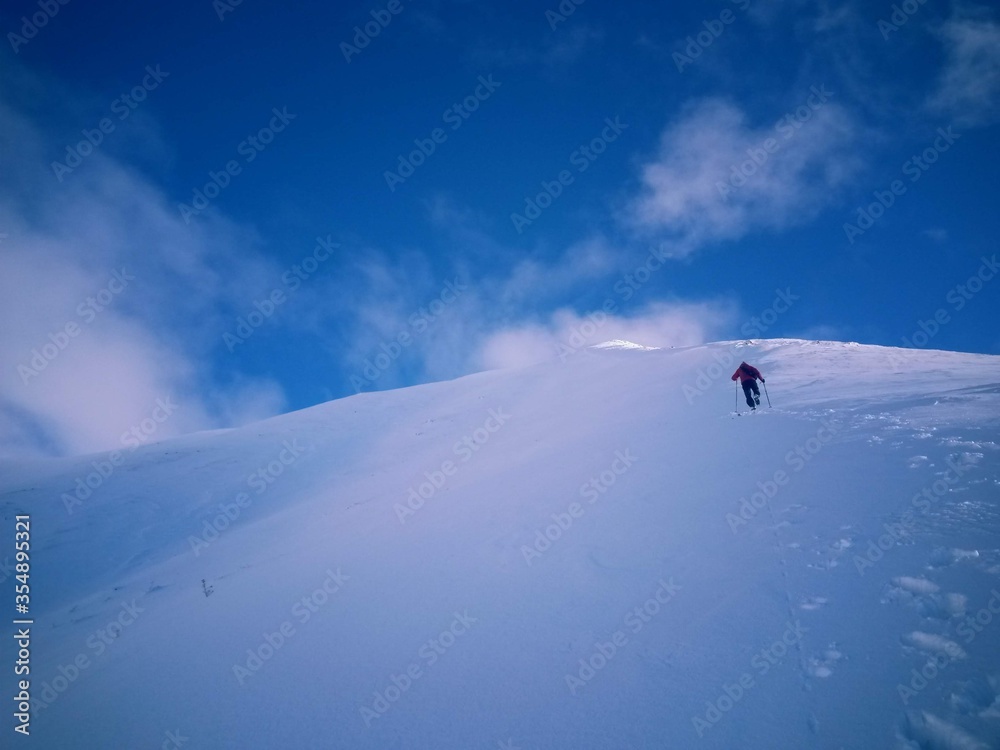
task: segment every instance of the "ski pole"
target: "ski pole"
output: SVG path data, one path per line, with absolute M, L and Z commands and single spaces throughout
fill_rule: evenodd
M 769 408 L 772 408 L 771 405 L 767 391 L 766 386 L 766 382 L 762 381 L 763 386 L 764 384 L 765 395 L 766 395 Z
M 739 400 L 740 384 L 736 382 L 736 412 L 737 416 L 740 413 L 739 408 Z

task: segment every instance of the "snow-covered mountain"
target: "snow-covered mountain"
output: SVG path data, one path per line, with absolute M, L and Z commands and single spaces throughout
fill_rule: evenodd
M 30 738 L 15 736 L 17 639 L 4 638 L 5 748 L 482 748 L 946 748 L 1000 748 L 1000 357 L 777 339 L 658 350 L 623 345 L 581 350 L 561 362 L 340 400 L 252 425 L 71 459 L 0 465 L 2 601 L 14 603 L 15 515 L 31 515 Z M 767 377 L 762 409 L 749 416 L 730 374 L 744 358 Z

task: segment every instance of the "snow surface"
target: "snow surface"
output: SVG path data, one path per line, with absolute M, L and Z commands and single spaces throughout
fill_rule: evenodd
M 0 651 L 7 708 L 2 745 L 44 748 L 721 748 L 997 748 L 1000 737 L 1000 357 L 792 340 L 772 340 L 664 350 L 584 349 L 557 364 L 488 373 L 397 391 L 361 394 L 235 430 L 198 434 L 129 450 L 88 498 L 76 502 L 73 488 L 109 460 L 107 455 L 0 465 L 1 557 L 13 553 L 13 515 L 32 514 L 32 693 L 36 701 L 29 739 L 12 734 L 12 638 Z M 763 370 L 773 408 L 735 418 L 738 390 L 728 377 L 743 358 Z M 0 601 L 12 602 L 14 579 L 5 560 Z
M 652 351 L 657 349 L 657 347 L 649 347 L 629 341 L 620 339 L 615 339 L 593 345 L 588 348 L 595 349 L 637 350 L 648 351 Z

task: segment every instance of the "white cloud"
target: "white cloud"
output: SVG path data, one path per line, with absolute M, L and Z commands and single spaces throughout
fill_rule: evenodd
M 641 192 L 631 203 L 624 219 L 639 230 L 666 236 L 672 242 L 674 255 L 684 256 L 713 241 L 738 239 L 758 229 L 780 230 L 812 219 L 862 167 L 858 152 L 859 130 L 850 115 L 820 86 L 802 96 L 802 100 L 764 126 L 751 126 L 743 110 L 727 100 L 715 98 L 693 102 L 663 134 L 657 156 L 641 168 Z M 766 153 L 769 140 L 772 144 L 772 153 Z
M 724 303 L 654 303 L 633 317 L 608 315 L 598 311 L 582 315 L 570 310 L 557 310 L 546 321 L 507 328 L 490 334 L 480 346 L 476 359 L 482 369 L 516 368 L 569 356 L 588 346 L 610 340 L 621 339 L 648 346 L 663 347 L 696 345 L 716 338 L 735 318 L 733 309 Z
M 949 233 L 947 229 L 937 227 L 929 228 L 921 231 L 921 235 L 936 243 L 941 244 L 946 243 L 949 239 Z
M 585 55 L 591 46 L 601 44 L 604 36 L 602 31 L 594 29 L 582 24 L 578 24 L 563 32 L 554 34 L 555 40 L 551 47 L 544 53 L 543 59 L 547 65 L 570 65 Z
M 523 367 L 555 358 L 558 336 L 552 328 L 542 325 L 528 324 L 490 334 L 482 346 L 479 355 L 480 364 L 483 369 L 502 369 Z
M 0 315 L 6 322 L 0 335 L 0 352 L 7 365 L 0 376 L 0 455 L 75 454 L 122 447 L 121 435 L 150 417 L 160 400 L 178 405 L 150 438 L 157 439 L 274 414 L 284 406 L 284 399 L 275 383 L 251 380 L 225 398 L 212 390 L 210 361 L 229 322 L 229 311 L 247 305 L 263 282 L 280 273 L 254 250 L 258 241 L 251 232 L 223 220 L 203 217 L 188 227 L 163 193 L 100 149 L 60 183 L 48 164 L 65 150 L 4 100 L 0 99 L 0 144 L 7 155 L 0 183 L 0 230 L 8 235 L 0 246 Z
M 259 421 L 285 411 L 287 407 L 285 394 L 279 384 L 269 380 L 251 379 L 239 376 L 235 381 L 224 388 L 219 387 L 211 389 L 208 397 L 212 402 L 219 422 L 228 426 L 237 427 Z
M 485 252 L 494 262 L 494 272 L 483 271 L 481 263 L 472 265 L 473 273 L 461 273 L 469 288 L 426 330 L 413 336 L 411 345 L 367 388 L 390 388 L 414 379 L 440 380 L 483 369 L 515 367 L 557 358 L 557 343 L 569 342 L 574 331 L 586 332 L 591 323 L 586 312 L 572 312 L 567 302 L 603 290 L 610 293 L 623 268 L 636 262 L 636 247 L 622 247 L 601 234 L 591 234 L 558 250 L 542 244 L 526 259 L 512 248 L 497 243 L 486 230 L 489 221 L 440 198 L 427 206 L 432 220 L 443 236 L 454 239 L 465 254 L 481 260 Z M 382 292 L 358 300 L 352 312 L 359 325 L 348 336 L 351 346 L 349 359 L 357 371 L 402 331 L 413 332 L 407 317 L 440 292 L 441 281 L 427 273 L 428 264 L 413 260 L 388 270 L 383 260 L 376 261 L 371 272 Z M 730 305 L 711 302 L 687 304 L 677 303 L 653 305 L 633 315 L 612 316 L 586 339 L 587 345 L 621 337 L 654 346 L 675 346 L 699 343 L 720 335 L 736 318 Z M 357 288 L 373 289 L 371 279 Z
M 516 304 L 521 305 L 563 293 L 580 285 L 601 278 L 615 269 L 621 258 L 621 251 L 616 249 L 603 236 L 595 235 L 568 246 L 557 258 L 549 260 L 527 258 L 515 263 L 509 275 L 499 281 L 498 300 L 506 305 Z
M 1000 119 L 1000 25 L 990 19 L 965 17 L 951 19 L 940 30 L 947 57 L 944 69 L 939 78 L 936 89 L 927 103 L 932 110 L 953 117 L 957 125 L 978 126 L 990 124 Z
M 700 343 L 717 337 L 737 320 L 732 306 L 722 302 L 652 304 L 632 316 L 593 317 L 564 308 L 534 320 L 539 311 L 551 311 L 554 300 L 571 297 L 600 280 L 602 289 L 614 286 L 608 280 L 627 256 L 598 234 L 574 244 L 549 259 L 522 260 L 506 272 L 461 277 L 466 287 L 457 299 L 449 299 L 439 315 L 418 330 L 408 321 L 442 292 L 442 281 L 427 272 L 427 264 L 415 259 L 389 270 L 383 261 L 372 261 L 365 283 L 355 286 L 366 291 L 353 302 L 346 356 L 347 368 L 353 367 L 365 390 L 392 388 L 416 380 L 441 380 L 485 369 L 517 367 L 558 358 L 557 343 L 589 345 L 620 337 L 653 346 L 679 346 Z M 378 355 L 389 350 L 405 331 L 410 341 L 372 381 L 364 375 L 365 359 L 374 364 Z

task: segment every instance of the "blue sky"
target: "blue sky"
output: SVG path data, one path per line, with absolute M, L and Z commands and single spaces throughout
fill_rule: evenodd
M 4 6 L 0 103 L 0 280 L 4 313 L 1 452 L 10 456 L 70 454 L 127 447 L 123 436 L 138 427 L 144 440 L 239 424 L 365 390 L 392 388 L 564 356 L 581 344 L 622 337 L 658 347 L 746 337 L 806 337 L 1000 354 L 1000 283 L 993 282 L 1000 214 L 996 209 L 1000 104 L 1000 21 L 994 6 L 969 3 L 885 3 L 740 0 L 699 4 L 573 2 L 543 4 L 423 0 L 365 3 L 178 2 L 165 6 L 15 1 Z

